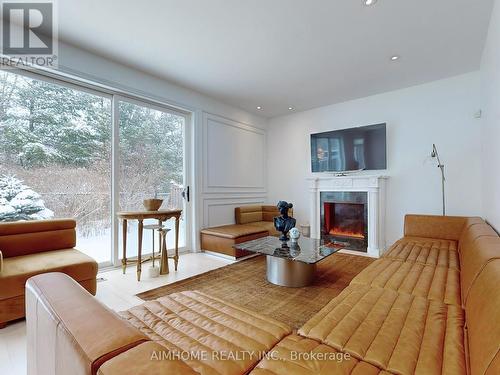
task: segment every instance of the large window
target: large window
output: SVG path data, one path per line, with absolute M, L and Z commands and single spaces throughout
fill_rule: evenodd
M 11 221 L 71 217 L 78 221 L 78 246 L 99 262 L 109 262 L 111 258 L 111 227 L 110 204 L 111 99 L 106 97 L 39 79 L 35 79 L 2 70 L 0 79 L 0 221 Z
M 125 211 L 133 210 L 142 206 L 143 199 L 155 197 L 165 200 L 161 209 L 183 209 L 184 201 L 181 194 L 184 188 L 184 133 L 185 117 L 140 103 L 123 100 L 119 100 L 119 168 L 120 188 L 119 209 Z M 128 237 L 130 245 L 127 251 L 127 256 L 137 256 L 137 223 L 133 221 L 128 226 Z M 171 220 L 165 224 L 172 230 L 167 234 L 167 244 L 172 249 L 174 242 L 174 224 Z M 155 248 L 159 249 L 157 236 L 150 236 L 148 232 L 143 238 L 143 248 L 150 250 L 151 237 L 155 239 Z M 185 248 L 185 221 L 183 216 L 180 227 L 179 246 Z M 154 224 L 151 220 L 145 224 Z
M 185 115 L 161 106 L 134 100 L 36 75 L 19 74 L 11 70 L 2 70 L 0 77 L 0 222 L 70 217 L 77 219 L 77 247 L 101 263 L 118 262 L 118 253 L 118 226 L 114 225 L 112 215 L 115 210 L 143 210 L 142 200 L 156 196 L 165 200 L 162 208 L 183 208 L 185 204 L 181 196 L 185 183 Z M 131 222 L 128 257 L 136 254 L 136 230 Z M 180 247 L 186 246 L 186 229 L 184 219 L 181 224 Z M 168 238 L 171 248 L 174 242 L 173 230 Z M 118 109 L 114 117 L 112 107 Z

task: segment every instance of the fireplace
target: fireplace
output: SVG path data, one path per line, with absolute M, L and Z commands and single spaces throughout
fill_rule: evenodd
M 347 249 L 352 250 L 367 252 L 368 242 L 368 225 L 367 202 L 367 192 L 322 192 L 320 196 L 321 203 L 321 238 L 331 242 Z
M 364 239 L 366 235 L 365 228 L 364 205 L 355 203 L 338 203 L 324 202 L 324 209 L 325 216 L 324 220 L 325 224 L 324 232 L 330 235 L 349 238 Z
M 324 238 L 346 244 L 347 248 L 365 252 L 369 255 L 375 257 L 382 255 L 386 248 L 385 239 L 385 209 L 387 176 L 364 174 L 360 173 L 343 176 L 319 175 L 309 178 L 310 186 L 310 231 L 311 238 Z M 325 203 L 339 203 L 364 205 L 364 239 L 350 238 L 337 236 L 326 231 L 324 217 Z M 335 214 L 335 206 L 333 209 Z

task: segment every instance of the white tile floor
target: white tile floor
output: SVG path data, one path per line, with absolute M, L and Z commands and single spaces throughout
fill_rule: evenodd
M 98 283 L 97 292 L 97 298 L 103 303 L 112 309 L 118 311 L 124 310 L 142 302 L 135 294 L 168 284 L 233 263 L 231 260 L 204 253 L 188 253 L 180 256 L 178 272 L 174 271 L 173 260 L 170 264 L 170 274 L 153 279 L 149 278 L 147 270 L 150 263 L 143 264 L 142 278 L 141 282 L 137 282 L 135 268 L 134 266 L 128 267 L 126 275 L 123 275 L 121 269 L 114 269 L 100 272 L 98 277 L 102 277 L 106 280 Z M 11 375 L 26 375 L 26 325 L 24 321 L 20 321 L 0 330 L 0 374 Z

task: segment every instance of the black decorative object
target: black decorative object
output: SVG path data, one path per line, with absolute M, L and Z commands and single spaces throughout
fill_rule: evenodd
M 277 231 L 281 232 L 282 234 L 279 239 L 282 241 L 288 241 L 288 233 L 291 229 L 295 227 L 296 223 L 296 219 L 288 216 L 288 210 L 293 207 L 293 204 L 285 201 L 279 201 L 277 205 L 278 209 L 280 213 L 280 216 L 274 217 L 274 225 Z

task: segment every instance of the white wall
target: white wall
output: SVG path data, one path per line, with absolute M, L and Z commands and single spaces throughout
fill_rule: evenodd
M 315 109 L 270 120 L 268 130 L 268 162 L 269 201 L 287 200 L 294 203 L 294 211 L 300 223 L 308 222 L 309 208 L 309 193 L 306 178 L 311 176 L 309 134 L 317 132 L 387 122 L 388 169 L 384 174 L 389 174 L 386 217 L 386 240 L 389 245 L 402 236 L 403 218 L 406 213 L 441 214 L 440 171 L 429 157 L 432 147 L 432 143 L 436 143 L 446 167 L 447 179 L 447 213 L 451 215 L 482 215 L 481 193 L 480 128 L 481 122 L 473 118 L 479 107 L 479 72 L 460 76 L 427 84 Z
M 199 249 L 199 228 L 209 225 L 234 223 L 234 207 L 249 203 L 265 203 L 267 178 L 265 158 L 267 119 L 223 103 L 194 91 L 181 87 L 159 78 L 98 56 L 70 45 L 59 43 L 59 70 L 65 73 L 183 108 L 193 112 L 192 137 L 194 156 L 192 165 L 192 192 L 196 195 L 197 200 L 190 213 L 193 224 L 192 238 L 194 249 Z
M 202 148 L 203 172 L 202 180 L 203 214 L 202 227 L 210 227 L 227 224 L 231 224 L 235 222 L 234 208 L 241 205 L 266 203 L 267 187 L 266 131 L 246 124 L 211 114 L 204 114 L 203 121 L 203 144 Z
M 172 83 L 166 80 L 123 65 L 119 62 L 114 62 L 68 44 L 59 42 L 59 70 L 113 86 L 117 88 L 127 90 L 176 105 L 195 111 L 199 110 L 214 113 L 262 128 L 266 127 L 267 119 L 223 103 L 210 97 Z
M 487 40 L 483 55 L 481 67 L 481 102 L 483 113 L 483 136 L 482 140 L 483 150 L 483 198 L 485 219 L 498 231 L 500 228 L 500 1 L 496 0 L 493 11 Z

